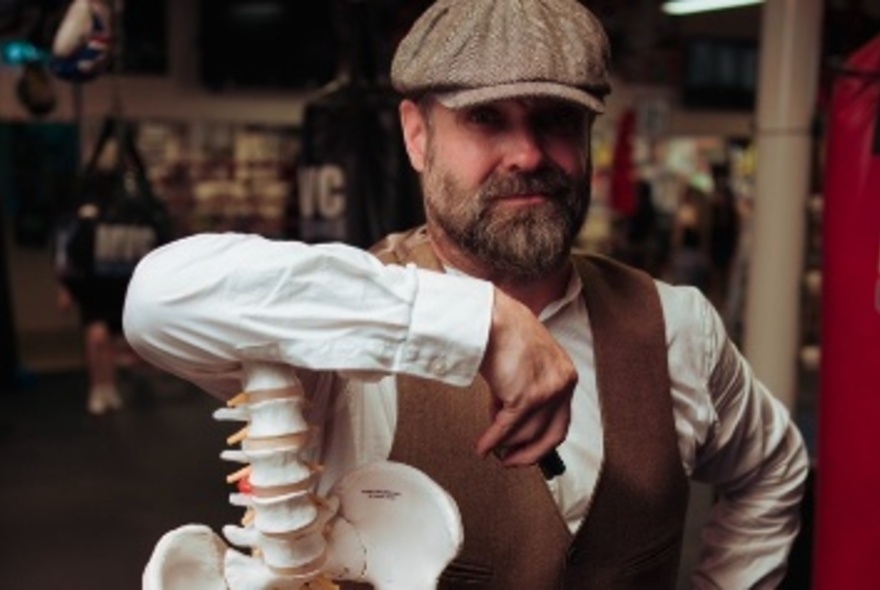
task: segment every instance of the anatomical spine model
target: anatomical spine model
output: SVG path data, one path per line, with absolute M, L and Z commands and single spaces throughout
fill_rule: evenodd
M 240 448 L 222 451 L 221 458 L 244 465 L 227 479 L 238 484 L 239 492 L 230 495 L 230 502 L 245 509 L 241 524 L 224 526 L 223 534 L 232 545 L 250 549 L 249 556 L 232 548 L 205 525 L 185 525 L 166 534 L 157 545 L 143 575 L 143 590 L 316 590 L 335 587 L 331 580 L 346 580 L 370 583 L 379 590 L 433 590 L 440 574 L 460 548 L 462 541 L 461 519 L 453 498 L 423 473 L 401 463 L 375 462 L 351 471 L 334 484 L 325 498 L 313 493 L 321 474 L 320 466 L 306 460 L 306 449 L 319 428 L 306 422 L 304 411 L 309 402 L 295 373 L 287 366 L 261 363 L 245 366 L 244 392 L 214 413 L 215 419 L 245 422 L 245 426 L 227 440 Z

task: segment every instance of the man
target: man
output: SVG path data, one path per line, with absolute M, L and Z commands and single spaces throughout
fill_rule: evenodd
M 807 466 L 803 444 L 785 409 L 768 393 L 727 338 L 717 314 L 697 290 L 656 283 L 648 276 L 602 259 L 572 261 L 568 252 L 588 210 L 590 171 L 589 135 L 607 93 L 608 41 L 596 18 L 574 0 L 441 0 L 427 10 L 399 45 L 391 71 L 394 85 L 404 96 L 399 111 L 409 158 L 422 179 L 427 225 L 377 244 L 372 255 L 341 245 L 310 246 L 240 235 L 197 235 L 153 253 L 140 265 L 129 290 L 125 319 L 127 336 L 143 357 L 225 399 L 238 391 L 242 360 L 270 360 L 295 366 L 314 402 L 313 421 L 325 425 L 320 457 L 325 466 L 322 489 L 357 464 L 388 457 L 422 468 L 456 498 L 463 515 L 466 544 L 441 581 L 441 588 L 543 589 L 558 588 L 673 588 L 675 583 L 687 497 L 687 476 L 713 483 L 719 494 L 694 582 L 697 588 L 772 588 L 783 578 L 788 551 L 798 528 L 798 507 Z M 565 471 L 546 481 L 534 464 L 556 448 Z

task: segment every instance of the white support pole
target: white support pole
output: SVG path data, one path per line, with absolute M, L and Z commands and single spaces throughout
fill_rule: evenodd
M 755 193 L 754 232 L 745 315 L 744 353 L 749 359 L 757 375 L 783 403 L 792 409 L 795 403 L 797 383 L 796 367 L 800 336 L 800 287 L 802 283 L 805 241 L 805 209 L 810 190 L 811 138 L 810 130 L 815 110 L 821 40 L 822 0 L 767 0 L 763 9 L 758 86 L 756 144 L 757 161 Z

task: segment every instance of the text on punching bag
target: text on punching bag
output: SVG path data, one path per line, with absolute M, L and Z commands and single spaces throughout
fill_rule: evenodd
M 301 240 L 313 242 L 346 240 L 346 180 L 344 170 L 337 164 L 323 164 L 319 166 L 304 166 L 298 172 L 299 202 L 299 227 Z
M 100 275 L 123 275 L 130 274 L 139 260 L 155 247 L 157 236 L 155 231 L 152 227 L 141 225 L 100 223 L 95 229 L 94 258 L 95 272 Z

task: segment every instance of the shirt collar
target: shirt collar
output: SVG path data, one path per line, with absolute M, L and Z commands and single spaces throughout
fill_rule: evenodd
M 544 322 L 557 315 L 571 303 L 579 298 L 583 289 L 583 285 L 579 273 L 573 268 L 565 291 L 560 298 L 549 303 L 542 311 L 539 315 L 539 320 Z M 458 276 L 468 276 L 458 269 L 450 265 L 444 264 L 444 269 L 447 273 Z
M 543 323 L 558 314 L 570 304 L 579 298 L 583 289 L 583 285 L 579 274 L 576 270 L 572 269 L 568 285 L 562 296 L 558 299 L 548 304 L 539 315 L 539 318 Z

